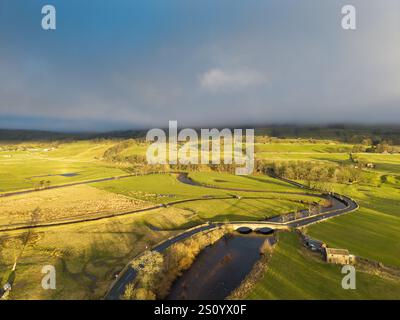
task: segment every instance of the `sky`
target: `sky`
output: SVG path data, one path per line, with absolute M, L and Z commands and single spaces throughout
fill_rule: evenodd
M 255 125 L 278 123 L 319 124 L 344 122 L 365 124 L 400 123 L 400 0 L 394 0 L 191 0 L 0 0 L 0 128 L 35 129 L 69 131 L 95 131 L 167 127 L 169 120 L 177 120 L 179 126 L 196 127 Z M 341 8 L 349 3 L 356 8 L 357 30 L 344 30 L 341 25 Z M 48 3 L 56 8 L 56 30 L 42 30 L 42 7 Z

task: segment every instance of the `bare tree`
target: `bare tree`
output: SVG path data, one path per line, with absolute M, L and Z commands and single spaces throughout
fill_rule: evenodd
M 161 271 L 163 264 L 163 257 L 161 253 L 154 251 L 147 251 L 139 258 L 134 260 L 131 264 L 132 268 L 136 270 L 141 281 L 141 286 L 144 287 L 151 288 L 154 286 L 157 279 L 156 275 Z

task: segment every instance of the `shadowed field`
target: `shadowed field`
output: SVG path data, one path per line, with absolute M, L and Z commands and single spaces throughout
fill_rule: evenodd
M 30 235 L 30 240 L 26 246 L 22 245 L 27 232 L 17 232 L 1 233 L 0 238 L 0 279 L 7 276 L 14 262 L 14 257 L 19 256 L 17 265 L 15 282 L 11 294 L 11 299 L 101 299 L 105 294 L 115 275 L 129 262 L 132 257 L 164 239 L 178 232 L 182 228 L 187 228 L 200 222 L 192 213 L 173 208 L 157 209 L 151 213 L 143 213 L 132 216 L 119 217 L 95 222 L 49 228 L 42 228 L 36 229 Z M 43 290 L 41 286 L 42 275 L 41 268 L 46 265 L 55 265 L 57 273 L 57 290 Z

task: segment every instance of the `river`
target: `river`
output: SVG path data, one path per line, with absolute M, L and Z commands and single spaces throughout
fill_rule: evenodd
M 252 234 L 247 235 L 234 234 L 225 237 L 218 241 L 212 246 L 205 248 L 198 256 L 190 268 L 186 271 L 174 283 L 167 299 L 172 300 L 194 300 L 205 299 L 220 300 L 226 298 L 233 290 L 239 286 L 242 281 L 251 270 L 257 260 L 261 258 L 259 250 L 262 244 L 268 237 L 260 235 Z

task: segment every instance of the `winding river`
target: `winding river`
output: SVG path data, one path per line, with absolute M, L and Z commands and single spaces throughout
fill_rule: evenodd
M 199 300 L 203 299 L 220 300 L 225 299 L 233 290 L 239 286 L 242 281 L 251 270 L 256 261 L 260 259 L 260 248 L 263 242 L 267 240 L 267 236 L 255 235 L 256 234 L 246 235 L 235 234 L 226 236 L 221 239 L 213 245 L 206 248 L 199 254 L 192 266 L 177 279 L 173 285 L 167 299 L 172 300 Z

